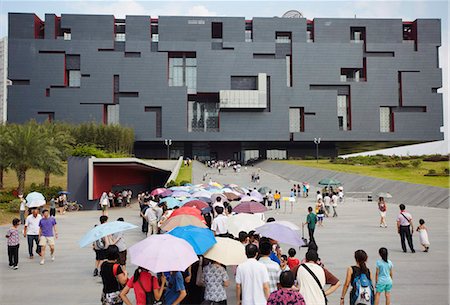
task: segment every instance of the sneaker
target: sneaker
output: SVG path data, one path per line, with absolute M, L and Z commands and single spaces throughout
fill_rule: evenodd
M 14 265 L 12 269 L 14 270 L 17 270 L 18 268 L 17 264 L 15 267 Z
M 96 269 L 98 268 L 94 269 L 93 276 L 95 276 L 93 277 L 98 276 L 98 269 Z
M 51 257 L 52 262 L 53 261 L 55 260 L 55 256 L 53 254 Z
M 9 266 L 10 269 L 13 269 L 15 267 L 13 266 Z
M 32 255 L 28 257 L 30 258 L 28 259 L 33 259 L 35 257 Z
M 417 251 L 413 250 L 412 249 L 412 253 L 415 253 Z
M 44 265 L 45 261 L 43 258 L 40 262 L 40 265 Z

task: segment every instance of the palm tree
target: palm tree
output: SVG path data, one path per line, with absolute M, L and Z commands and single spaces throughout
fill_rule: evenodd
M 52 174 L 60 176 L 64 174 L 64 169 L 62 163 L 62 161 L 67 159 L 71 146 L 70 144 L 73 142 L 73 138 L 63 125 L 47 122 L 42 126 L 45 133 L 48 143 L 46 144 L 50 146 L 49 151 L 50 154 L 46 159 L 39 167 L 44 173 L 44 186 L 49 188 L 50 184 L 50 174 Z
M 18 192 L 23 194 L 27 171 L 31 168 L 37 168 L 45 162 L 49 162 L 51 157 L 55 152 L 55 148 L 50 147 L 48 139 L 45 133 L 40 125 L 33 121 L 32 121 L 22 125 L 14 124 L 8 125 L 4 139 L 6 145 L 4 147 L 6 159 L 11 167 L 16 173 L 18 181 Z
M 7 169 L 9 165 L 5 152 L 5 147 L 6 143 L 5 140 L 6 130 L 6 126 L 4 125 L 0 125 L 0 189 L 3 189 L 4 185 L 3 181 L 4 179 L 4 173 Z

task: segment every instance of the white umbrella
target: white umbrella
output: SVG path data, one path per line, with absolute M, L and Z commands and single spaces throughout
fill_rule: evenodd
M 30 208 L 34 208 L 42 206 L 46 204 L 46 200 L 44 196 L 40 193 L 38 192 L 32 192 L 28 194 L 25 199 L 27 200 L 26 206 Z
M 239 242 L 235 240 L 229 238 L 221 237 L 216 237 L 217 243 L 210 249 L 204 254 L 204 257 L 211 260 L 216 261 L 227 266 L 232 265 L 238 265 L 241 263 L 245 262 L 247 258 L 245 254 L 245 247 Z
M 264 221 L 261 220 L 261 216 L 259 215 L 252 214 L 248 214 L 242 213 L 244 214 L 240 214 L 229 216 L 228 219 L 228 231 L 235 236 L 238 236 L 239 232 L 242 231 L 248 232 L 260 226 L 264 225 Z

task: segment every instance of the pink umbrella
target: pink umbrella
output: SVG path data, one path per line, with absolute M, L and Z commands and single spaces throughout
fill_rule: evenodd
M 242 202 L 249 201 L 261 202 L 262 200 L 253 196 L 243 196 L 241 199 Z
M 160 195 L 160 197 L 167 197 L 172 195 L 173 191 L 168 189 L 165 191 L 158 195 Z
M 198 209 L 201 210 L 204 208 L 209 207 L 209 206 L 206 202 L 199 200 L 191 200 L 184 204 L 183 207 L 193 207 Z
M 262 213 L 268 210 L 267 209 L 265 206 L 258 202 L 250 201 L 252 202 L 243 202 L 233 208 L 233 212 L 240 213 Z
M 159 195 L 165 192 L 166 191 L 168 190 L 164 188 L 157 188 L 155 189 L 151 192 L 152 197 L 153 196 Z
M 145 268 L 154 273 L 173 271 L 184 271 L 191 265 L 198 260 L 198 258 L 192 246 L 187 241 L 169 234 L 160 234 L 158 235 L 153 235 L 135 244 L 128 249 L 132 264 Z

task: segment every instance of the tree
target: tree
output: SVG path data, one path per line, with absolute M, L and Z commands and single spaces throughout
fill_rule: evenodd
M 9 166 L 5 151 L 6 141 L 5 142 L 6 130 L 6 126 L 4 125 L 0 125 L 0 189 L 3 189 L 4 185 L 3 181 L 4 179 L 4 174 L 7 169 Z
M 32 121 L 22 125 L 15 124 L 7 125 L 4 139 L 5 143 L 4 147 L 6 159 L 10 166 L 16 173 L 18 181 L 18 192 L 23 195 L 27 171 L 31 168 L 37 168 L 45 162 L 49 161 L 48 158 L 54 154 L 56 149 L 49 146 L 49 142 L 43 129 L 40 125 L 33 121 Z

